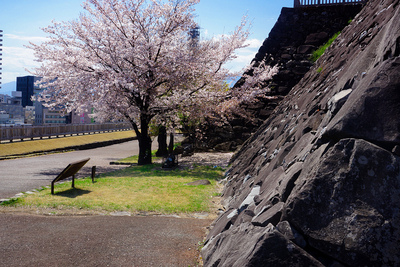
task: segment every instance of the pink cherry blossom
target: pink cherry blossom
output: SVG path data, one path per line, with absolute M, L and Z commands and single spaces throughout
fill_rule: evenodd
M 220 111 L 226 111 L 236 102 L 249 99 L 259 93 L 246 91 L 251 83 L 256 84 L 256 79 L 250 81 L 241 91 L 229 92 L 233 99 L 223 104 L 228 94 L 223 81 L 235 75 L 224 67 L 225 63 L 235 58 L 235 50 L 243 47 L 248 36 L 247 22 L 245 17 L 231 34 L 208 40 L 195 40 L 189 37 L 190 30 L 198 26 L 195 22 L 195 6 L 200 0 L 87 0 L 83 5 L 84 10 L 76 21 L 54 22 L 44 30 L 48 35 L 49 40 L 41 44 L 30 44 L 37 58 L 42 64 L 33 74 L 42 77 L 41 86 L 45 89 L 38 100 L 46 102 L 49 107 L 62 106 L 68 111 L 94 107 L 96 120 L 123 120 L 131 122 L 138 138 L 140 147 L 139 164 L 151 163 L 149 129 L 149 122 L 164 119 L 172 120 L 176 118 L 176 110 L 188 111 L 193 107 L 197 107 L 199 116 L 214 113 L 216 107 L 222 105 Z

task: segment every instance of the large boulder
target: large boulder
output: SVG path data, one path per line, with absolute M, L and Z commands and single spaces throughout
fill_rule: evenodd
M 351 266 L 368 266 L 384 264 L 391 266 L 399 265 L 400 233 L 400 157 L 394 155 L 390 152 L 361 139 L 342 139 L 325 153 L 315 164 L 311 164 L 304 168 L 298 179 L 292 193 L 287 202 L 285 219 L 291 222 L 294 228 L 307 236 L 308 244 L 316 250 Z
M 343 91 L 350 91 L 347 100 L 343 103 L 343 107 L 338 108 L 338 113 L 327 126 L 323 136 L 329 139 L 339 140 L 344 137 L 351 137 L 368 140 L 387 148 L 391 148 L 396 144 L 400 143 L 400 121 L 396 115 L 400 114 L 400 75 L 399 71 L 400 61 L 400 57 L 387 64 L 383 64 L 379 67 L 372 69 L 369 74 L 359 82 L 358 89 L 353 91 L 350 89 Z M 330 112 L 334 115 L 334 109 Z M 400 35 L 399 31 L 396 35 Z

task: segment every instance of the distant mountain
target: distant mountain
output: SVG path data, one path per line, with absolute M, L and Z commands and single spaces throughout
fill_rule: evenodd
M 0 94 L 6 94 L 11 96 L 12 92 L 11 94 L 12 91 L 16 91 L 16 81 L 11 82 L 2 84 L 1 83 Z

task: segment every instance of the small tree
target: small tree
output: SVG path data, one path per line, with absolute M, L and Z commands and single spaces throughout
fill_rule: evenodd
M 204 139 L 205 135 L 210 135 L 209 129 L 228 125 L 231 120 L 238 117 L 250 121 L 255 119 L 251 113 L 246 108 L 247 104 L 259 101 L 263 98 L 271 98 L 266 95 L 270 90 L 270 84 L 274 75 L 278 74 L 278 66 L 271 67 L 263 62 L 255 64 L 254 61 L 247 69 L 241 78 L 241 84 L 237 83 L 233 88 L 229 88 L 228 83 L 221 83 L 218 89 L 214 89 L 211 95 L 207 97 L 207 100 L 198 98 L 192 98 L 190 102 L 182 109 L 180 118 L 184 132 L 191 138 L 191 142 L 200 141 L 201 144 Z
M 94 107 L 97 120 L 122 119 L 130 122 L 138 138 L 139 144 L 139 164 L 151 164 L 151 140 L 149 136 L 149 124 L 151 120 L 172 112 L 194 98 L 206 100 L 217 92 L 213 89 L 231 74 L 222 66 L 235 57 L 234 50 L 243 47 L 248 35 L 245 17 L 232 34 L 209 40 L 195 42 L 189 37 L 191 29 L 198 27 L 194 21 L 194 6 L 200 0 L 87 0 L 83 5 L 85 12 L 80 15 L 79 19 L 70 22 L 54 23 L 43 30 L 49 35 L 49 40 L 39 45 L 30 44 L 42 66 L 36 70 L 35 75 L 42 77 L 45 89 L 40 100 L 47 102 L 49 107 L 61 104 L 69 111 L 73 109 L 82 109 L 86 107 Z
M 253 62 L 247 68 L 244 73 L 240 80 L 240 86 L 238 82 L 230 91 L 229 89 L 226 99 L 220 104 L 218 108 L 220 113 L 230 116 L 232 114 L 240 115 L 244 117 L 248 116 L 242 106 L 251 103 L 259 101 L 260 98 L 270 98 L 265 95 L 270 91 L 270 87 L 269 87 L 273 77 L 278 73 L 279 69 L 277 65 L 274 66 L 266 65 L 264 61 L 259 63 Z

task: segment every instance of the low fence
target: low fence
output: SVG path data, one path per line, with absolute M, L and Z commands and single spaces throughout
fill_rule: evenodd
M 294 7 L 309 6 L 328 5 L 334 5 L 353 4 L 362 4 L 366 2 L 366 0 L 294 0 Z
M 4 127 L 0 127 L 0 141 L 8 141 L 30 139 L 48 137 L 48 138 L 55 137 L 60 137 L 69 135 L 80 134 L 85 134 L 106 132 L 128 130 L 132 129 L 131 125 L 127 123 L 109 123 L 105 124 L 71 124 L 52 126 L 22 126 Z

